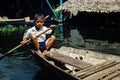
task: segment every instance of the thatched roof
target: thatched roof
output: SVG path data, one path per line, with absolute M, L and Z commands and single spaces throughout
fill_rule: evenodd
M 78 11 L 94 12 L 102 12 L 106 13 L 113 12 L 120 12 L 120 0 L 69 0 L 65 2 L 55 10 L 59 11 L 62 10 L 67 10 L 71 12 L 72 13 L 74 14 L 72 15 L 77 15 Z

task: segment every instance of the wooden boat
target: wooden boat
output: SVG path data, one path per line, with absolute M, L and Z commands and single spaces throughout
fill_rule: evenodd
M 54 48 L 51 49 L 48 53 L 44 55 L 40 54 L 35 53 L 37 52 L 32 51 L 34 56 L 37 60 L 39 62 L 40 66 L 43 70 L 47 71 L 54 75 L 59 77 L 63 80 L 102 80 L 120 80 L 120 56 L 117 56 L 109 54 L 105 54 L 88 50 L 84 49 L 79 49 L 68 47 L 62 46 L 62 47 L 58 49 Z

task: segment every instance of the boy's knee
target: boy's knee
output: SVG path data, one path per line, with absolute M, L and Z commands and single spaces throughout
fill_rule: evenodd
M 31 35 L 32 40 L 33 39 L 36 39 L 37 38 L 36 35 Z
M 51 37 L 52 40 L 55 40 L 56 38 L 53 34 Z

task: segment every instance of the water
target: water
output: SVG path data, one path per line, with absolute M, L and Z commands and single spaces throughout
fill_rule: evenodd
M 24 47 L 17 50 L 15 51 L 10 55 L 1 60 L 0 61 L 0 80 L 58 80 L 58 77 L 51 75 L 51 73 L 42 71 L 43 70 L 39 67 L 37 62 L 32 55 L 29 50 Z M 120 53 L 120 43 L 118 42 L 113 41 L 112 43 L 109 43 L 109 40 L 106 40 L 103 38 L 107 36 L 105 35 L 104 37 L 103 34 L 99 34 L 102 33 L 99 31 L 97 34 L 97 31 L 96 30 L 96 34 L 93 35 L 91 32 L 89 35 L 90 30 L 92 29 L 87 29 L 88 31 L 87 30 L 88 34 L 87 32 L 86 34 L 86 29 L 84 29 L 82 28 L 84 27 L 68 26 L 61 26 L 57 29 L 60 29 L 60 31 L 57 31 L 57 34 L 59 34 L 59 40 L 56 40 L 55 44 L 53 45 L 58 45 L 59 47 L 63 45 L 65 46 L 69 46 L 77 48 L 86 48 L 92 50 L 100 51 L 101 52 L 110 53 L 115 55 L 119 55 L 120 57 L 119 51 Z M 2 40 L 0 47 L 0 55 L 8 50 L 9 50 L 14 46 L 10 46 L 14 44 L 12 43 L 10 43 L 15 41 L 17 40 L 8 41 L 11 39 L 6 40 L 7 38 L 4 40 Z M 93 38 L 95 36 L 98 38 Z M 101 35 L 102 35 L 102 39 L 100 36 Z M 98 37 L 97 35 L 98 33 L 99 35 Z M 9 45 L 9 46 L 7 45 L 8 43 Z M 13 45 L 16 46 L 16 44 Z M 5 48 L 6 46 L 6 50 Z M 101 40 L 98 40 L 99 39 Z M 18 41 L 19 43 L 19 40 Z
M 36 72 L 40 71 L 40 67 L 39 67 L 35 64 L 34 60 L 29 59 L 32 58 L 30 55 L 26 56 L 24 56 L 24 54 L 28 54 L 29 53 L 21 52 L 17 52 L 16 55 L 11 55 L 8 57 L 6 57 L 0 61 L 0 80 L 32 80 L 32 79 L 36 74 L 34 73 L 38 73 Z
M 25 51 L 23 52 L 18 52 L 10 55 L 6 57 L 0 61 L 0 80 L 52 80 L 50 79 L 54 80 L 58 80 L 58 78 L 46 72 L 45 72 L 42 70 L 41 69 L 38 65 L 36 61 L 32 55 Z

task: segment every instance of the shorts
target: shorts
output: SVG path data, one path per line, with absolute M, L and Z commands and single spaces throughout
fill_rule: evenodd
M 40 50 L 42 53 L 45 49 L 46 51 L 46 41 L 42 42 L 39 42 Z M 33 45 L 35 44 L 30 44 L 30 48 L 34 50 L 36 50 L 35 46 Z
M 43 52 L 45 49 L 46 51 L 46 45 L 45 41 L 43 42 L 39 42 L 40 47 L 40 51 Z

